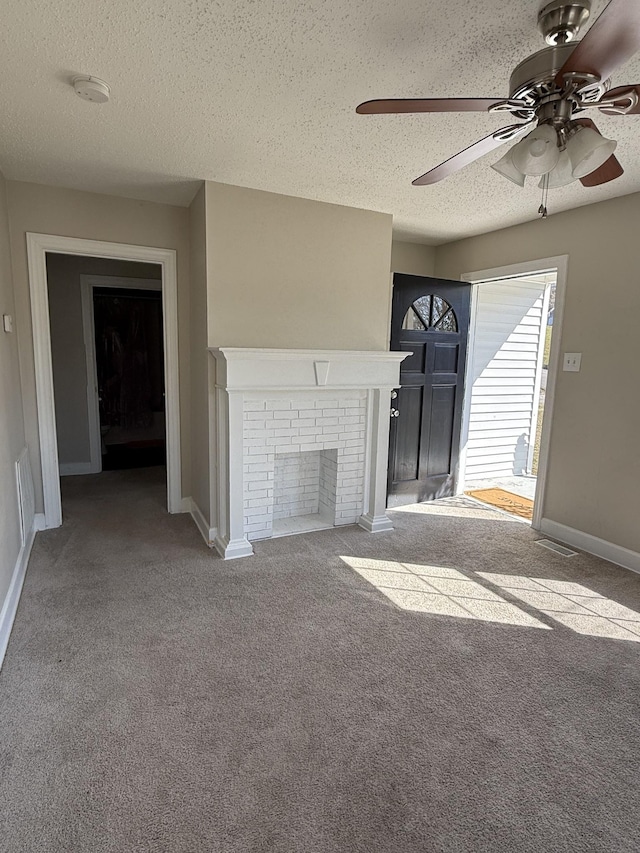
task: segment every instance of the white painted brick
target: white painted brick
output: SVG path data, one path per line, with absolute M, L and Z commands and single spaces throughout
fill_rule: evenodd
M 273 464 L 273 458 L 270 454 L 260 453 L 261 454 L 256 453 L 251 455 L 251 458 L 244 464 L 253 464 L 268 463 Z
M 250 532 L 246 532 L 247 538 L 251 541 L 255 541 L 264 539 L 271 538 L 272 534 L 273 533 L 271 524 L 268 529 L 262 531 Z
M 271 463 L 267 462 L 263 462 L 261 463 L 250 463 L 247 465 L 245 465 L 245 472 L 251 475 L 256 473 L 269 472 L 273 467 Z
M 340 479 L 340 487 L 345 490 L 356 487 L 362 480 L 362 478 L 358 472 L 354 471 L 342 471 Z
M 265 498 L 249 498 L 244 501 L 245 508 L 251 508 L 263 506 L 267 506 L 268 507 L 271 502 L 269 498 L 263 497 Z
M 290 409 L 286 410 L 274 410 L 272 413 L 274 420 L 291 419 L 292 413 Z
M 341 468 L 345 474 L 353 472 L 362 472 L 364 469 L 364 463 L 360 461 L 356 461 L 352 462 L 348 461 L 343 461 Z
M 243 408 L 244 412 L 257 411 L 264 411 L 266 404 L 264 400 L 257 400 L 245 399 Z
M 269 411 L 265 411 L 263 407 L 261 410 L 248 410 L 247 411 L 245 407 L 244 416 L 244 420 L 250 422 L 257 421 L 261 421 L 265 422 L 273 418 L 273 412 Z
M 271 411 L 286 410 L 290 410 L 292 405 L 290 400 L 280 399 L 275 400 L 267 400 L 265 406 L 266 410 Z
M 318 436 L 318 440 L 322 441 L 325 448 L 329 449 L 333 448 L 334 444 L 332 444 L 340 439 L 339 434 L 334 432 L 335 433 L 324 434 L 323 432 L 322 436 Z M 336 429 L 330 427 L 326 429 Z
M 245 428 L 244 433 L 244 437 L 245 441 L 248 440 L 263 439 L 274 434 L 274 429 L 267 429 Z

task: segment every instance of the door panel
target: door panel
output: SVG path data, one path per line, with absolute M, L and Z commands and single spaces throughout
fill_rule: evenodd
M 395 506 L 447 496 L 454 493 L 456 468 L 458 459 L 471 286 L 463 283 L 421 277 L 395 274 L 394 281 L 391 338 L 391 349 L 412 353 L 402 364 L 397 398 L 391 402 L 400 415 L 391 418 L 389 469 L 388 506 Z
M 424 390 L 422 385 L 400 387 L 396 402 L 399 411 L 403 412 L 402 421 L 398 419 L 396 439 L 394 446 L 394 457 L 392 461 L 393 473 L 393 479 L 399 482 L 416 480 L 418 476 L 418 459 L 414 448 L 420 445 L 420 435 L 422 423 L 423 400 Z

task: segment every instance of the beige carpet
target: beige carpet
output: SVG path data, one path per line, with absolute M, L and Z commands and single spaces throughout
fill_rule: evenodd
M 396 531 L 372 536 L 355 527 L 261 542 L 254 557 L 225 563 L 207 550 L 189 517 L 164 514 L 161 472 L 133 470 L 64 480 L 65 527 L 38 535 L 0 683 L 0 849 L 13 853 L 135 853 L 142 851 L 181 853 L 417 853 L 501 851 L 508 853 L 640 851 L 640 628 L 640 576 L 587 556 L 564 558 L 537 545 L 529 527 L 464 499 L 394 511 Z

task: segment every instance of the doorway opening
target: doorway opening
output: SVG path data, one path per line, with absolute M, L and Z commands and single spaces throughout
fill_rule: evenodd
M 166 447 L 167 511 L 184 512 L 181 483 L 176 252 L 172 250 L 28 233 L 27 242 L 31 299 L 39 441 L 45 528 L 58 527 L 62 522 L 60 475 L 90 473 L 102 470 L 105 433 L 113 432 L 121 438 L 112 444 L 132 444 L 130 458 L 154 444 Z M 55 289 L 49 274 L 56 264 L 74 264 L 74 286 L 63 291 L 62 303 L 49 299 L 49 288 Z M 126 378 L 122 371 L 105 368 L 99 378 L 95 345 L 104 345 L 107 338 L 113 351 L 130 362 Z M 114 325 L 114 294 L 121 306 L 126 300 L 137 306 L 129 327 Z M 120 390 L 113 392 L 110 411 L 101 410 L 101 384 L 111 377 Z M 155 354 L 139 346 L 141 339 L 155 342 Z M 105 466 L 130 468 L 132 464 L 148 464 L 148 460 Z M 62 331 L 62 345 L 54 330 L 57 324 Z M 133 436 L 130 430 L 142 430 L 144 435 Z M 94 311 L 101 296 L 105 305 Z M 161 465 L 154 467 L 165 478 Z
M 400 366 L 400 385 L 392 394 L 391 407 L 387 501 L 388 509 L 455 495 L 463 404 L 464 370 L 467 348 L 471 288 L 469 283 L 395 273 L 393 281 L 393 290 L 390 349 L 410 353 Z
M 557 329 L 562 302 L 565 269 L 529 266 L 528 270 L 484 277 L 464 276 L 475 284 L 472 300 L 459 483 L 459 492 L 530 522 L 537 527 L 541 518 L 551 406 L 557 365 L 558 343 L 553 334 L 554 320 Z
M 47 275 L 58 458 L 61 477 L 166 464 L 164 349 L 163 342 L 162 273 L 160 265 L 47 253 Z M 76 357 L 79 352 L 84 352 L 84 360 Z

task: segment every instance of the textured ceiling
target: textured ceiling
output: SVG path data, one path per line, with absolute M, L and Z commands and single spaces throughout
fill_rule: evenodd
M 524 0 L 306 0 L 58 0 L 4 0 L 0 41 L 0 165 L 6 177 L 184 205 L 190 202 L 198 180 L 206 179 L 393 213 L 397 235 L 433 244 L 533 219 L 540 201 L 537 187 L 517 188 L 488 167 L 501 156 L 496 151 L 438 185 L 414 188 L 410 180 L 510 120 L 485 114 L 357 116 L 353 109 L 362 100 L 386 97 L 506 97 L 510 72 L 519 61 L 545 46 L 536 28 L 538 3 Z M 627 171 L 623 177 L 601 188 L 585 189 L 578 184 L 550 192 L 550 213 L 640 190 L 640 117 L 597 117 L 600 131 L 619 140 L 617 155 Z M 112 101 L 101 106 L 79 100 L 69 84 L 71 76 L 81 73 L 101 77 L 111 85 Z M 640 82 L 640 54 L 613 78 L 613 85 Z M 604 6 L 604 0 L 594 0 L 592 21 Z

